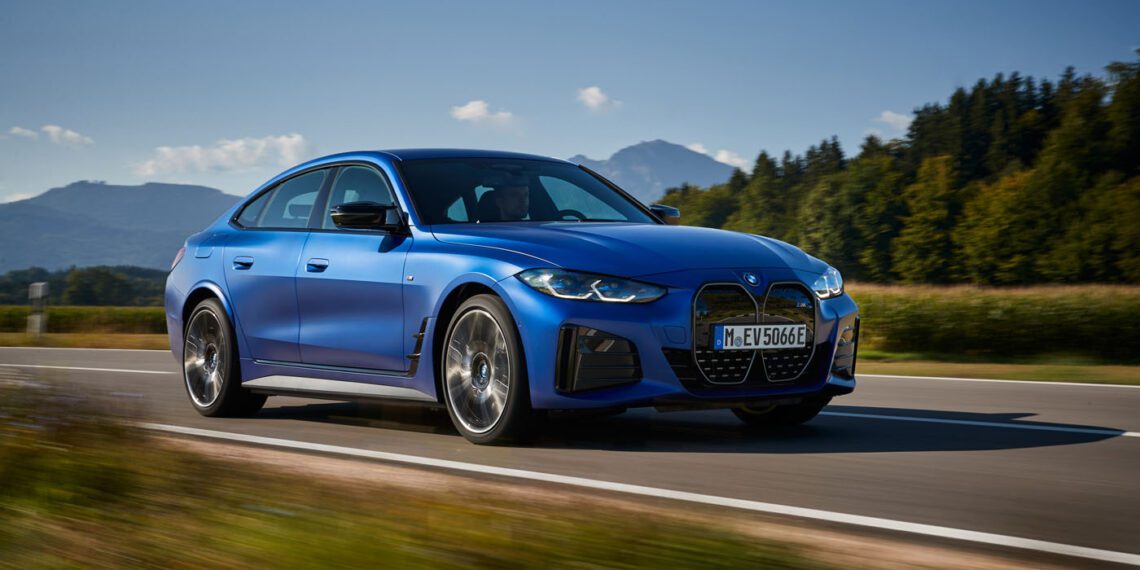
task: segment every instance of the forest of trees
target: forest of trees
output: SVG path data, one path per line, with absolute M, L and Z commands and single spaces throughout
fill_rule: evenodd
M 1076 75 L 1070 67 L 1055 81 L 1004 74 L 955 91 L 945 104 L 929 104 L 917 109 L 905 138 L 886 141 L 867 135 L 857 155 L 846 157 L 836 138 L 827 139 L 798 156 L 786 151 L 779 157 L 761 151 L 750 173 L 737 170 L 727 183 L 706 188 L 687 185 L 669 190 L 661 202 L 681 208 L 683 223 L 761 234 L 790 242 L 839 268 L 847 279 L 877 282 L 1011 284 L 1091 282 L 1140 283 L 1140 62 L 1108 64 L 1106 78 Z

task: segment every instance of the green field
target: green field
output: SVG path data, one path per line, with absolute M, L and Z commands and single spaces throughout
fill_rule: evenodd
M 927 355 L 928 360 L 1004 361 L 1008 362 L 1045 357 L 1077 359 L 1085 363 L 1134 363 L 1140 361 L 1140 286 L 1044 286 L 1029 288 L 983 288 L 967 286 L 894 286 L 851 284 L 847 289 L 859 305 L 862 316 L 861 349 L 895 354 L 906 353 Z M 95 333 L 164 334 L 166 330 L 162 307 L 107 307 L 57 306 L 48 308 L 48 333 Z M 0 307 L 0 332 L 12 333 L 25 331 L 28 307 L 9 305 Z
M 862 316 L 859 372 L 863 373 L 1140 384 L 1140 286 L 1044 286 L 1029 288 L 1002 288 L 911 286 L 852 284 L 847 289 L 859 305 Z M 24 333 L 28 311 L 27 306 L 0 306 L 0 345 L 111 348 L 168 349 L 164 313 L 161 307 L 49 307 L 47 334 L 37 338 Z

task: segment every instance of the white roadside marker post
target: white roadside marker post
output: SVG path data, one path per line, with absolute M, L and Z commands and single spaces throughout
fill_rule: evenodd
M 27 326 L 27 333 L 38 339 L 46 330 L 46 321 L 47 319 L 45 309 L 49 292 L 49 286 L 47 282 L 36 282 L 29 285 L 29 299 L 31 306 L 31 312 L 28 317 Z

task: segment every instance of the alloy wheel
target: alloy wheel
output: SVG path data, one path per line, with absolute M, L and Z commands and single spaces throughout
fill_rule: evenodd
M 448 339 L 444 368 L 445 386 L 450 404 L 456 417 L 466 430 L 476 434 L 486 433 L 494 427 L 502 417 L 507 405 L 511 384 L 510 355 L 507 340 L 500 325 L 488 311 L 477 308 L 464 313 L 455 324 Z
M 195 405 L 201 408 L 207 408 L 214 404 L 222 390 L 228 364 L 227 360 L 228 350 L 227 341 L 218 317 L 211 310 L 201 310 L 194 315 L 187 329 L 184 345 L 184 375 L 189 394 Z

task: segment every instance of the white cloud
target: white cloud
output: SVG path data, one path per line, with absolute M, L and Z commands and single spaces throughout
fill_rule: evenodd
M 275 163 L 280 166 L 289 166 L 300 162 L 310 154 L 310 145 L 301 134 L 293 134 L 257 138 L 223 139 L 208 147 L 198 145 L 174 147 L 166 146 L 157 147 L 152 158 L 133 167 L 138 176 L 149 176 L 179 172 L 235 171 L 252 169 Z
M 33 139 L 37 139 L 39 135 L 36 131 L 28 129 L 23 128 L 18 126 L 13 126 L 8 132 L 8 134 L 18 137 Z
M 744 170 L 749 163 L 737 153 L 724 149 L 720 149 L 713 157 L 716 161 L 736 167 Z
M 590 86 L 577 90 L 577 100 L 587 107 L 590 111 L 600 111 L 609 108 L 614 108 L 621 105 L 621 101 L 613 99 L 598 86 Z
M 463 105 L 452 107 L 450 113 L 453 118 L 459 121 L 463 121 L 475 123 L 504 124 L 510 123 L 514 118 L 511 112 L 501 110 L 491 113 L 488 103 L 482 100 L 472 100 Z
M 14 202 L 31 198 L 35 196 L 35 194 L 29 193 L 13 193 L 15 194 L 4 195 L 0 195 L 0 203 L 5 203 Z
M 742 169 L 747 169 L 748 161 L 735 152 L 725 149 L 720 149 L 715 153 L 711 153 L 702 143 L 693 143 L 685 146 L 690 150 L 710 156 L 716 161 Z
M 44 125 L 41 129 L 53 143 L 57 144 L 80 145 L 89 145 L 94 143 L 93 139 L 77 132 L 57 125 Z
M 893 112 L 888 110 L 881 112 L 879 116 L 876 120 L 886 124 L 900 131 L 904 131 L 908 129 L 913 120 L 912 116 Z

